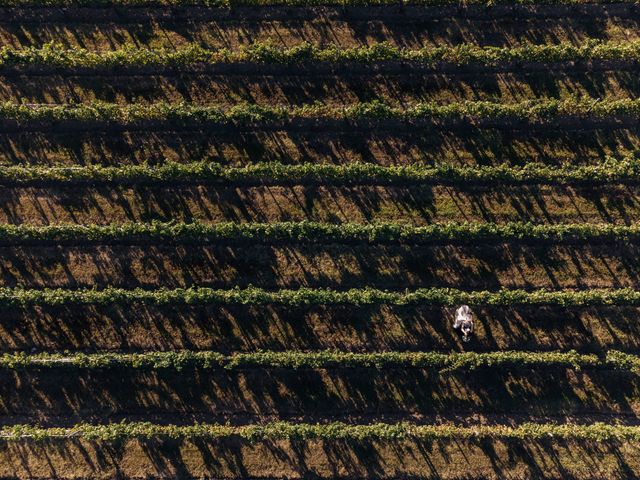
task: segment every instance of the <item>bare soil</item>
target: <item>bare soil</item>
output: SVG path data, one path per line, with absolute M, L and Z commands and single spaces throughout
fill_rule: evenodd
M 448 163 L 457 165 L 500 164 L 521 164 L 534 161 L 556 164 L 564 163 L 587 164 L 600 163 L 609 156 L 619 157 L 631 154 L 640 148 L 640 138 L 637 127 L 587 128 L 586 124 L 579 128 L 502 128 L 404 128 L 398 123 L 391 129 L 381 125 L 349 130 L 343 122 L 331 129 L 270 129 L 184 130 L 67 130 L 64 124 L 55 129 L 38 130 L 14 129 L 10 132 L 0 132 L 0 164 L 76 165 L 81 164 L 97 164 L 118 165 L 170 160 L 184 162 L 208 159 L 226 164 L 239 165 L 263 161 L 275 161 L 287 163 L 322 162 L 341 164 L 359 161 L 388 165 Z
M 423 225 L 436 222 L 490 221 L 494 222 L 525 221 L 555 223 L 597 223 L 632 224 L 640 213 L 640 185 L 497 185 L 493 183 L 486 185 L 469 185 L 331 186 L 327 185 L 309 186 L 229 186 L 200 184 L 138 185 L 71 185 L 7 187 L 0 188 L 0 223 L 44 225 L 58 223 L 104 224 L 154 220 L 213 223 L 226 221 L 241 222 L 311 221 L 324 222 L 349 222 L 360 223 L 381 221 Z
M 386 41 L 409 47 L 467 42 L 490 45 L 509 46 L 525 43 L 584 42 L 588 37 L 622 41 L 638 39 L 639 23 L 634 5 L 586 5 L 572 9 L 542 6 L 512 9 L 498 8 L 483 10 L 479 8 L 395 7 L 370 8 L 346 7 L 272 8 L 267 14 L 260 8 L 211 9 L 174 7 L 169 10 L 160 8 L 110 9 L 100 8 L 69 9 L 51 8 L 23 8 L 3 9 L 0 22 L 0 43 L 19 48 L 53 41 L 68 46 L 79 46 L 91 49 L 109 49 L 126 44 L 172 48 L 191 42 L 213 47 L 236 47 L 259 41 L 289 46 L 305 42 L 351 46 Z
M 469 415 L 473 414 L 524 415 L 573 415 L 608 414 L 637 415 L 640 411 L 640 378 L 636 375 L 615 370 L 561 368 L 552 366 L 521 368 L 491 366 L 474 370 L 442 373 L 435 370 L 412 368 L 338 368 L 322 369 L 252 368 L 235 370 L 186 368 L 149 370 L 119 368 L 97 369 L 34 369 L 0 372 L 2 403 L 0 416 L 29 416 L 31 420 L 46 424 L 48 417 L 70 416 L 69 420 L 103 423 L 114 417 L 128 419 L 149 415 L 166 423 L 191 423 L 193 416 L 213 415 L 237 416 L 276 416 L 284 418 L 302 414 L 318 418 L 330 418 L 334 415 Z
M 613 349 L 640 353 L 640 328 L 637 321 L 640 308 L 628 306 L 576 307 L 538 306 L 474 306 L 476 332 L 472 341 L 464 344 L 452 326 L 455 308 L 423 305 L 409 306 L 372 305 L 368 306 L 330 305 L 290 307 L 273 305 L 191 305 L 159 306 L 136 304 L 95 306 L 21 307 L 3 307 L 3 321 L 0 327 L 0 347 L 4 350 L 75 350 L 92 351 L 111 350 L 134 351 L 143 350 L 200 349 L 227 352 L 265 350 L 311 350 L 334 349 L 361 351 L 420 350 L 424 351 L 567 350 L 574 349 L 586 352 L 600 352 Z
M 636 97 L 640 89 L 637 66 L 627 64 L 601 69 L 591 65 L 576 66 L 560 65 L 540 66 L 528 72 L 527 66 L 502 65 L 499 70 L 479 67 L 441 69 L 421 71 L 405 64 L 395 64 L 374 66 L 345 64 L 336 66 L 327 65 L 313 68 L 302 65 L 285 66 L 281 65 L 225 66 L 213 72 L 190 72 L 186 69 L 165 71 L 151 68 L 145 73 L 125 73 L 110 69 L 97 73 L 54 73 L 49 70 L 12 74 L 0 71 L 0 94 L 4 100 L 19 103 L 86 103 L 97 100 L 124 104 L 166 101 L 177 103 L 184 101 L 200 104 L 231 105 L 240 102 L 249 102 L 263 105 L 312 103 L 318 101 L 335 107 L 377 99 L 392 105 L 401 106 L 421 102 L 497 101 L 511 103 L 537 99 L 585 96 L 610 99 Z
M 472 241 L 465 245 L 448 244 L 438 245 L 296 244 L 270 245 L 232 241 L 217 245 L 156 242 L 133 245 L 28 245 L 0 247 L 0 286 L 30 288 L 142 288 L 203 286 L 217 288 L 254 286 L 269 289 L 309 287 L 343 289 L 365 287 L 400 290 L 406 288 L 446 287 L 475 290 L 507 288 L 544 289 L 618 288 L 640 288 L 640 270 L 635 259 L 640 255 L 640 247 L 637 243 L 617 242 L 576 243 L 524 242 L 501 243 Z
M 236 439 L 180 441 L 170 440 L 133 440 L 117 442 L 104 442 L 70 439 L 66 440 L 37 441 L 27 440 L 3 443 L 0 447 L 0 474 L 8 478 L 21 477 L 40 479 L 58 478 L 75 480 L 125 478 L 133 479 L 204 478 L 235 478 L 239 471 L 244 478 L 271 480 L 281 478 L 300 479 L 306 478 L 349 479 L 434 479 L 457 480 L 482 479 L 494 480 L 535 478 L 549 480 L 591 480 L 632 478 L 640 473 L 639 451 L 635 442 L 625 441 L 602 442 L 552 439 L 519 441 L 491 440 L 455 440 L 419 441 L 415 440 L 363 441 L 282 440 L 251 442 Z

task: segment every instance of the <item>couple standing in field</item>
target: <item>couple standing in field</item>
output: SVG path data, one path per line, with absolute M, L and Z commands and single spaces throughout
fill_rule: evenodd
M 473 316 L 471 308 L 467 305 L 462 305 L 457 309 L 453 326 L 454 329 L 460 329 L 462 333 L 462 339 L 465 343 L 469 341 L 474 330 L 474 325 Z

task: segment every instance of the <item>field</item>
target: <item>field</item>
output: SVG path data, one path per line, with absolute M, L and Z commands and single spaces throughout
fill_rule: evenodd
M 474 0 L 458 3 L 449 0 L 0 0 L 0 479 L 308 479 L 375 480 L 580 479 L 607 480 L 640 478 L 640 82 L 640 5 L 626 0 Z M 456 308 L 463 303 L 474 309 L 475 333 L 467 344 L 452 326 Z

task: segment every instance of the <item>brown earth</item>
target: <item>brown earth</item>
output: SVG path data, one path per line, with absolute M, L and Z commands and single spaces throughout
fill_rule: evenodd
M 422 102 L 496 101 L 513 103 L 525 100 L 585 96 L 610 99 L 636 97 L 640 89 L 636 67 L 628 64 L 602 70 L 589 66 L 539 66 L 537 71 L 527 71 L 525 66 L 506 66 L 500 71 L 477 67 L 419 72 L 404 64 L 380 66 L 346 64 L 333 67 L 258 65 L 227 68 L 230 72 L 180 72 L 151 69 L 145 74 L 126 74 L 109 69 L 99 73 L 51 73 L 35 71 L 30 74 L 0 74 L 0 94 L 4 100 L 19 103 L 86 103 L 97 100 L 124 104 L 166 101 L 177 103 L 184 101 L 200 104 L 231 105 L 242 101 L 265 105 L 312 103 L 318 101 L 336 107 L 375 99 L 399 106 Z
M 135 221 L 148 222 L 153 220 L 213 223 L 226 221 L 241 222 L 313 221 L 362 223 L 380 221 L 423 225 L 436 222 L 458 221 L 493 222 L 524 221 L 555 223 L 598 223 L 631 224 L 640 214 L 640 185 L 585 185 L 470 185 L 332 186 L 326 185 L 304 186 L 227 186 L 190 183 L 167 185 L 91 185 L 13 186 L 0 188 L 0 223 L 41 225 L 57 223 L 105 224 Z
M 337 349 L 354 351 L 431 350 L 443 351 L 546 350 L 577 350 L 599 352 L 613 349 L 640 352 L 640 328 L 637 321 L 640 308 L 628 306 L 576 307 L 538 306 L 474 306 L 476 329 L 472 343 L 463 343 L 452 326 L 455 307 L 366 305 L 361 306 L 329 305 L 292 307 L 272 305 L 194 305 L 156 306 L 133 303 L 124 305 L 3 307 L 3 320 L 0 326 L 0 347 L 5 350 L 143 350 L 200 349 L 226 352 L 266 350 L 310 350 Z
M 358 161 L 382 164 L 449 163 L 458 165 L 497 164 L 519 164 L 535 161 L 556 164 L 567 162 L 579 164 L 602 162 L 607 156 L 626 156 L 640 149 L 640 138 L 637 127 L 564 129 L 495 129 L 467 128 L 463 129 L 417 128 L 368 128 L 349 130 L 343 125 L 334 129 L 278 130 L 237 128 L 227 131 L 189 130 L 116 130 L 68 131 L 64 125 L 52 130 L 0 132 L 0 164 L 76 165 L 81 164 L 101 164 L 116 165 L 170 160 L 184 162 L 208 159 L 227 164 L 243 164 L 264 161 L 277 161 L 286 163 L 323 162 L 342 164 Z
M 32 422 L 50 424 L 49 417 L 67 416 L 66 424 L 84 421 L 106 423 L 113 419 L 138 419 L 148 416 L 164 424 L 191 424 L 194 418 L 205 419 L 217 416 L 236 417 L 277 416 L 281 418 L 304 416 L 323 419 L 335 416 L 362 415 L 380 416 L 498 414 L 534 415 L 538 416 L 608 414 L 637 415 L 640 411 L 640 376 L 631 373 L 613 370 L 564 368 L 548 366 L 522 368 L 495 366 L 473 370 L 441 373 L 435 370 L 406 367 L 372 368 L 335 368 L 321 369 L 253 368 L 233 370 L 183 368 L 179 371 L 161 368 L 152 370 L 119 368 L 95 369 L 61 368 L 0 371 L 0 394 L 2 399 L 0 422 L 26 416 Z
M 567 244 L 546 242 L 488 243 L 473 241 L 466 245 L 432 245 L 302 244 L 265 245 L 233 241 L 217 245 L 155 241 L 136 245 L 28 245 L 0 247 L 0 286 L 30 288 L 104 288 L 108 286 L 123 288 L 176 288 L 194 286 L 221 288 L 254 286 L 269 289 L 308 287 L 342 289 L 368 287 L 387 289 L 442 287 L 479 290 L 504 288 L 549 289 L 602 288 L 640 288 L 640 270 L 636 261 L 640 253 L 640 244 L 624 242 L 611 242 Z
M 377 8 L 345 7 L 273 8 L 266 15 L 263 8 L 206 9 L 172 7 L 169 12 L 160 8 L 117 9 L 91 8 L 77 9 L 41 8 L 3 9 L 0 19 L 0 44 L 16 47 L 39 45 L 51 41 L 93 49 L 110 49 L 127 43 L 153 47 L 175 48 L 187 42 L 193 42 L 212 47 L 226 46 L 232 48 L 260 41 L 289 46 L 305 41 L 321 44 L 337 44 L 341 46 L 353 46 L 383 41 L 411 47 L 469 42 L 489 45 L 510 46 L 525 43 L 584 42 L 588 37 L 622 41 L 638 39 L 639 23 L 634 5 L 584 5 L 571 9 L 554 6 L 542 6 L 506 9 L 419 7 L 387 7 Z
M 640 475 L 640 451 L 634 441 L 611 441 L 603 442 L 555 439 L 533 440 L 386 440 L 351 441 L 347 440 L 279 440 L 252 442 L 231 438 L 215 440 L 134 440 L 114 442 L 104 442 L 75 439 L 42 441 L 24 440 L 0 444 L 0 475 L 9 478 L 110 479 L 114 478 L 147 479 L 183 478 L 192 479 L 243 477 L 270 480 L 279 478 L 376 479 L 426 479 L 467 480 L 471 479 L 504 480 L 529 479 L 574 480 L 628 479 Z

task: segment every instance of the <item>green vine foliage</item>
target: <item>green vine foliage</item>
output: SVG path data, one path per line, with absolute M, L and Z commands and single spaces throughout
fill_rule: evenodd
M 640 238 L 640 223 L 631 225 L 599 224 L 541 224 L 514 222 L 508 223 L 446 223 L 418 226 L 396 223 L 336 223 L 298 222 L 250 223 L 225 222 L 212 224 L 200 223 L 166 223 L 160 222 L 101 225 L 58 224 L 45 226 L 0 224 L 0 242 L 7 243 L 36 242 L 55 243 L 69 241 L 79 242 L 96 241 L 104 242 L 117 241 L 135 242 L 139 241 L 242 242 L 347 243 L 424 243 L 439 242 L 494 241 L 548 241 L 631 240 Z
M 629 288 L 572 290 L 537 290 L 503 289 L 495 291 L 466 291 L 447 288 L 426 288 L 402 291 L 393 291 L 365 288 L 345 290 L 317 289 L 304 287 L 294 290 L 283 289 L 274 291 L 253 287 L 222 290 L 202 287 L 171 289 L 160 288 L 155 290 L 137 289 L 128 290 L 110 287 L 102 290 L 88 289 L 41 289 L 0 288 L 0 305 L 102 305 L 139 303 L 161 305 L 230 304 L 264 305 L 268 304 L 299 305 L 342 304 L 348 305 L 383 304 L 403 305 L 418 304 L 443 305 L 457 305 L 463 303 L 471 305 L 548 305 L 571 306 L 606 305 L 640 305 L 640 291 Z
M 281 122 L 297 120 L 332 121 L 390 121 L 430 121 L 449 122 L 475 120 L 543 122 L 559 118 L 590 119 L 602 119 L 620 117 L 636 118 L 640 116 L 640 99 L 602 100 L 587 98 L 568 98 L 564 99 L 546 99 L 513 103 L 497 103 L 486 101 L 472 101 L 456 102 L 444 105 L 430 102 L 419 103 L 403 108 L 388 105 L 376 100 L 368 103 L 359 103 L 344 107 L 311 104 L 294 106 L 263 106 L 254 104 L 240 103 L 226 109 L 213 105 L 204 106 L 186 103 L 118 104 L 95 101 L 91 103 L 74 105 L 31 105 L 8 102 L 0 103 L 0 120 L 9 120 L 23 123 L 35 121 L 56 122 L 64 121 L 108 123 L 130 125 L 142 122 L 164 122 L 206 124 L 244 124 Z
M 633 62 L 640 60 L 640 41 L 620 42 L 603 41 L 598 39 L 588 39 L 578 46 L 566 42 L 549 45 L 527 45 L 520 47 L 496 47 L 471 44 L 413 49 L 399 47 L 384 42 L 366 46 L 343 48 L 337 46 L 319 47 L 307 42 L 286 48 L 267 43 L 257 43 L 234 50 L 225 48 L 209 49 L 196 44 L 191 44 L 175 49 L 151 49 L 125 45 L 114 50 L 96 51 L 54 43 L 47 43 L 40 47 L 16 48 L 8 46 L 0 48 L 0 67 L 24 66 L 102 69 L 137 67 L 182 67 L 206 64 L 262 63 L 283 64 L 318 63 L 371 63 L 389 61 L 401 61 L 433 66 L 442 64 L 463 65 L 497 66 L 512 62 L 549 63 L 569 61 L 610 61 Z
M 640 441 L 640 426 L 613 425 L 596 422 L 588 425 L 524 423 L 515 427 L 500 425 L 483 425 L 468 427 L 449 425 L 420 425 L 408 423 L 379 423 L 364 425 L 336 422 L 320 424 L 277 422 L 239 426 L 212 424 L 198 424 L 182 426 L 153 424 L 148 422 L 132 423 L 123 422 L 104 425 L 80 424 L 70 428 L 56 427 L 48 428 L 26 425 L 7 426 L 0 428 L 0 438 L 6 441 L 14 441 L 25 439 L 40 441 L 59 438 L 82 438 L 90 440 L 115 441 L 132 438 L 207 439 L 236 437 L 250 442 L 278 439 L 295 439 L 300 440 L 319 439 L 327 441 L 338 440 L 387 440 L 410 439 L 426 440 L 467 439 L 531 440 L 540 439 L 576 439 L 596 441 Z
M 278 184 L 392 184 L 449 182 L 453 183 L 476 182 L 580 183 L 585 182 L 627 182 L 640 180 L 640 161 L 635 155 L 620 159 L 608 158 L 597 165 L 577 165 L 550 166 L 542 163 L 530 162 L 523 166 L 500 165 L 492 166 L 419 165 L 386 166 L 356 162 L 342 165 L 310 163 L 297 164 L 259 163 L 237 167 L 204 161 L 187 163 L 168 161 L 158 165 L 135 165 L 105 166 L 93 165 L 73 167 L 25 166 L 6 166 L 0 169 L 0 182 L 4 184 L 23 184 L 43 182 L 130 183 L 140 182 L 151 183 L 190 181 L 245 184 L 265 183 Z
M 186 367 L 235 369 L 240 368 L 349 368 L 353 367 L 380 368 L 399 366 L 407 368 L 429 368 L 445 372 L 453 370 L 474 370 L 480 368 L 507 368 L 557 366 L 575 368 L 605 368 L 640 373 L 640 356 L 610 350 L 603 358 L 593 354 L 580 354 L 573 350 L 565 352 L 554 351 L 548 352 L 504 351 L 480 353 L 474 352 L 450 353 L 428 352 L 391 352 L 360 353 L 331 350 L 311 352 L 287 351 L 261 351 L 228 355 L 212 351 L 192 351 L 184 350 L 135 353 L 39 353 L 33 354 L 21 353 L 5 353 L 0 356 L 0 369 L 23 369 L 31 367 L 45 368 L 99 368 L 122 367 L 138 369 L 182 369 Z
M 483 367 L 508 367 L 556 365 L 576 368 L 589 367 L 614 367 L 635 372 L 639 364 L 638 357 L 613 351 L 605 360 L 591 354 L 579 354 L 574 351 L 564 352 L 526 352 L 512 351 L 479 353 L 395 352 L 359 353 L 327 350 L 316 352 L 279 351 L 261 351 L 249 353 L 238 353 L 226 356 L 218 352 L 204 351 L 177 351 L 130 353 L 39 353 L 35 354 L 17 353 L 7 353 L 0 355 L 0 368 L 17 369 L 32 367 L 65 368 L 98 368 L 121 367 L 151 369 L 173 368 L 178 370 L 190 365 L 205 368 L 222 367 L 228 369 L 257 367 L 270 368 L 324 368 L 337 367 L 341 368 L 358 367 L 381 368 L 392 366 L 438 369 L 444 371 L 463 369 L 472 370 Z

